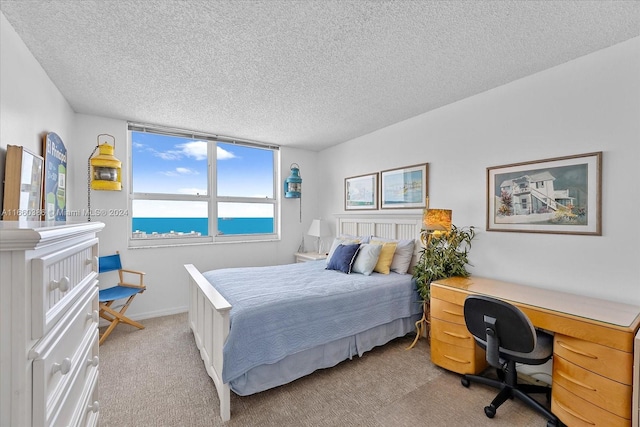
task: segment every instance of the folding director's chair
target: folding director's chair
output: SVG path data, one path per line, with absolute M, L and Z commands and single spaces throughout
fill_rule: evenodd
M 119 283 L 115 286 L 105 289 L 99 290 L 99 313 L 100 317 L 110 322 L 110 324 L 104 333 L 100 336 L 99 344 L 101 345 L 120 322 L 125 323 L 140 329 L 144 329 L 143 325 L 126 317 L 125 313 L 132 301 L 136 295 L 143 292 L 146 288 L 143 282 L 145 273 L 133 270 L 123 269 L 121 262 L 120 255 L 117 251 L 115 255 L 104 256 L 99 258 L 99 273 L 104 273 L 114 271 L 118 271 L 119 277 Z M 125 277 L 133 277 L 129 275 L 137 275 L 137 284 L 129 283 L 125 282 Z M 114 301 L 126 298 L 126 302 L 121 306 L 113 307 Z M 121 308 L 117 312 L 116 308 Z

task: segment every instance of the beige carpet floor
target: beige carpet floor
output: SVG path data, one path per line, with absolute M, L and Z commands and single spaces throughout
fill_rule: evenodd
M 546 419 L 516 399 L 508 401 L 500 407 L 494 420 L 487 418 L 482 410 L 493 398 L 498 391 L 486 386 L 473 384 L 467 389 L 460 384 L 460 376 L 437 367 L 430 362 L 429 345 L 422 339 L 413 350 L 405 350 L 412 337 L 401 338 L 330 369 L 321 370 L 289 384 L 244 398 L 231 393 L 231 421 L 223 423 L 219 416 L 219 402 L 212 380 L 208 377 L 188 326 L 186 313 L 142 321 L 146 328 L 141 331 L 127 325 L 120 325 L 100 348 L 100 427 L 175 426 L 193 427 L 238 426 L 391 426 L 470 426 L 511 427 L 546 426 Z

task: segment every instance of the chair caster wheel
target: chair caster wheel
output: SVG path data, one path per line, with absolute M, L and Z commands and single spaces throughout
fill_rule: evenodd
M 467 378 L 463 376 L 461 379 L 461 383 L 464 387 L 468 388 L 470 386 L 470 382 Z
M 547 423 L 547 427 L 558 427 L 558 423 L 557 425 L 556 421 L 552 420 L 548 420 Z
M 489 418 L 494 418 L 494 417 L 496 413 L 496 408 L 492 405 L 484 407 L 484 409 L 485 415 Z

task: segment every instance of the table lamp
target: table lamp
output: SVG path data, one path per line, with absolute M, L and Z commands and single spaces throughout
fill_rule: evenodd
M 318 251 L 318 255 L 322 253 L 322 246 L 321 237 L 328 235 L 328 230 L 327 223 L 319 219 L 314 219 L 311 224 L 309 229 L 307 233 L 310 236 L 317 238 Z
M 423 231 L 426 231 L 427 237 L 427 241 L 422 243 L 426 246 L 431 238 L 450 231 L 452 222 L 452 210 L 442 209 L 425 209 L 423 215 Z

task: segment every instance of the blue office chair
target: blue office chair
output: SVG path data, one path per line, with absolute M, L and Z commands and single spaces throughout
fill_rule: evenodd
M 480 295 L 470 295 L 464 301 L 464 317 L 467 328 L 479 346 L 486 350 L 486 359 L 491 366 L 497 369 L 499 380 L 476 375 L 464 375 L 461 380 L 462 386 L 469 387 L 471 381 L 491 386 L 501 391 L 484 410 L 487 417 L 491 418 L 495 416 L 498 407 L 508 399 L 516 397 L 543 415 L 548 419 L 547 427 L 558 426 L 559 420 L 546 407 L 528 395 L 530 393 L 545 393 L 549 401 L 551 388 L 546 386 L 517 383 L 516 363 L 531 365 L 541 365 L 549 360 L 553 353 L 553 336 L 544 332 L 536 330 L 528 318 L 520 309 L 502 300 Z
M 99 316 L 111 323 L 100 337 L 99 344 L 101 345 L 120 322 L 125 323 L 140 329 L 144 329 L 143 325 L 125 316 L 125 313 L 136 295 L 143 292 L 146 288 L 143 282 L 145 273 L 134 270 L 123 269 L 121 262 L 120 255 L 117 251 L 115 255 L 104 256 L 99 258 L 99 273 L 104 273 L 114 271 L 118 271 L 119 277 L 119 283 L 115 286 L 105 289 L 99 291 Z M 129 283 L 125 282 L 125 277 L 131 277 L 132 274 L 137 276 L 137 284 Z M 126 302 L 121 306 L 113 307 L 114 301 L 126 299 Z M 120 307 L 119 312 L 114 309 Z

